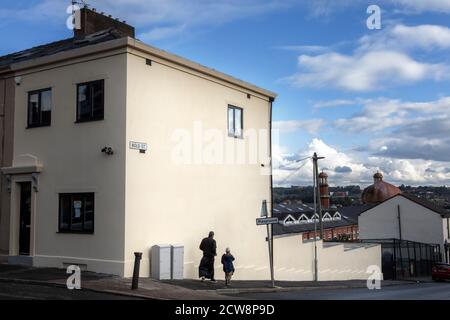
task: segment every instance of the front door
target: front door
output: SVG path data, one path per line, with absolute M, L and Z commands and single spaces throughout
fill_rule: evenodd
M 20 219 L 19 242 L 19 255 L 30 255 L 30 237 L 31 215 L 31 182 L 20 183 Z

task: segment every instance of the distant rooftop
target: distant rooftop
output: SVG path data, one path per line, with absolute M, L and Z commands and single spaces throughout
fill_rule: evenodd
M 306 204 L 302 205 L 296 204 L 291 205 L 275 204 L 273 208 L 273 216 L 279 218 L 280 224 L 274 225 L 274 235 L 293 234 L 297 234 L 305 232 L 314 231 L 314 223 L 310 223 L 283 225 L 282 223 L 288 216 L 292 216 L 297 221 L 303 214 L 309 219 L 313 218 L 314 212 L 313 204 Z M 323 220 L 323 228 L 327 229 L 339 227 L 358 225 L 358 218 L 360 214 L 374 206 L 375 205 L 360 205 L 358 206 L 354 206 L 324 209 L 323 211 L 324 215 L 327 212 L 333 215 L 338 212 L 341 217 L 339 220 Z M 319 224 L 317 223 L 317 228 L 319 228 Z

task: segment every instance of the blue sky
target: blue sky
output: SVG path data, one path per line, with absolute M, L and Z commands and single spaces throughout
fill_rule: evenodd
M 450 180 L 450 0 L 387 0 L 383 1 L 345 0 L 288 0 L 282 1 L 238 0 L 127 0 L 86 1 L 101 11 L 126 20 L 137 28 L 138 37 L 145 42 L 180 55 L 276 92 L 280 95 L 274 105 L 275 128 L 280 128 L 279 138 L 275 142 L 275 182 L 280 185 L 309 184 L 311 168 L 309 163 L 299 170 L 301 163 L 295 161 L 316 151 L 327 158 L 320 165 L 329 172 L 331 184 L 370 184 L 373 173 L 379 170 L 384 173 L 385 179 L 396 184 L 429 185 L 448 185 Z M 71 36 L 71 32 L 65 26 L 67 1 L 53 0 L 2 1 L 0 12 L 0 33 L 3 40 L 0 54 L 5 54 Z M 382 30 L 369 30 L 365 24 L 369 15 L 365 11 L 370 4 L 377 4 L 382 9 Z

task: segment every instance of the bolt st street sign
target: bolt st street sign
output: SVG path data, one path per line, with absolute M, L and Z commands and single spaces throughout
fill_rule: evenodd
M 277 217 L 265 217 L 263 218 L 257 218 L 256 220 L 256 224 L 259 225 L 277 224 L 279 223 L 279 221 Z
M 143 151 L 147 151 L 148 148 L 147 143 L 131 141 L 130 140 L 129 147 L 131 149 Z

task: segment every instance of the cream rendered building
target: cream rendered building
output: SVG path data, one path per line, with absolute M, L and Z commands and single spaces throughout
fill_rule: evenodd
M 113 39 L 11 64 L 10 68 L 16 80 L 13 161 L 12 166 L 2 168 L 11 198 L 9 217 L 9 262 L 42 266 L 61 267 L 77 263 L 88 270 L 131 277 L 135 252 L 143 252 L 140 276 L 148 276 L 150 271 L 149 255 L 152 246 L 161 243 L 185 245 L 185 277 L 196 278 L 201 253 L 198 248 L 200 241 L 211 230 L 215 230 L 219 255 L 229 246 L 236 256 L 237 278 L 260 279 L 269 277 L 265 228 L 255 226 L 255 218 L 259 216 L 262 200 L 271 201 L 270 144 L 271 108 L 276 94 L 144 44 L 130 37 Z M 199 124 L 204 132 L 220 133 L 223 138 L 224 160 L 206 164 L 202 153 L 197 157 L 196 141 L 205 142 L 209 138 L 196 136 Z M 245 132 L 257 132 L 263 156 L 253 161 L 227 161 L 234 147 L 248 149 L 255 140 Z M 179 162 L 176 154 L 190 137 L 194 145 L 192 152 L 192 161 Z M 230 122 L 231 106 L 240 108 L 240 117 Z M 241 119 L 242 127 L 236 129 L 236 136 L 229 136 L 230 124 L 238 126 Z M 29 208 L 30 223 L 21 217 Z M 103 92 L 103 111 L 92 106 L 101 104 Z M 145 153 L 136 149 L 143 148 L 144 143 L 148 148 Z
M 219 256 L 229 246 L 235 256 L 236 279 L 270 279 L 265 226 L 256 226 L 263 200 L 272 203 L 271 127 L 274 93 L 142 43 L 134 38 L 134 28 L 88 9 L 81 9 L 81 30 L 75 30 L 75 37 L 0 58 L 0 82 L 5 84 L 3 94 L 8 108 L 7 152 L 3 158 L 0 216 L 0 255 L 5 252 L 9 263 L 61 268 L 75 263 L 87 270 L 127 277 L 132 276 L 135 252 L 143 252 L 140 276 L 150 276 L 152 246 L 162 244 L 184 245 L 184 278 L 197 278 L 201 253 L 199 243 L 211 230 L 215 231 Z M 287 237 L 277 237 L 274 244 L 275 277 L 279 280 L 325 280 L 366 279 L 368 266 L 381 266 L 380 245 L 317 243 L 318 272 L 315 276 L 313 241 L 303 241 L 301 234 Z M 215 265 L 218 278 L 221 272 L 220 258 Z

